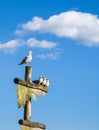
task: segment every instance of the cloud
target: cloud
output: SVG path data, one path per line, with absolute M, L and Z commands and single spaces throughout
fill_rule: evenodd
M 58 49 L 56 49 L 51 52 L 42 54 L 42 53 L 37 55 L 37 58 L 44 59 L 49 59 L 56 60 L 62 52 L 62 50 Z
M 42 18 L 38 17 L 34 17 L 31 21 L 29 21 L 26 23 L 21 25 L 21 30 L 17 30 L 16 33 L 20 35 L 21 33 L 32 32 L 49 33 L 51 33 L 57 36 L 58 37 L 63 37 L 72 39 L 79 42 L 81 44 L 88 46 L 99 46 L 99 19 L 97 15 L 89 14 L 91 13 L 86 13 L 75 11 L 66 11 L 68 12 L 64 12 L 57 15 L 54 15 L 50 17 L 46 20 Z
M 39 54 L 38 53 L 37 58 L 44 59 L 53 59 L 53 60 L 57 59 L 57 55 L 53 54 L 55 53 L 50 53 L 48 54 Z
M 16 49 L 24 46 L 34 48 L 38 48 L 39 50 L 39 48 L 47 50 L 49 49 L 50 50 L 56 47 L 57 46 L 56 43 L 49 41 L 45 40 L 41 40 L 41 41 L 34 38 L 30 38 L 26 40 L 17 39 L 11 40 L 4 43 L 1 43 L 0 46 L 0 50 L 1 50 L 7 53 L 13 53 Z
M 27 45 L 28 46 L 34 48 L 38 48 L 47 49 L 51 49 L 55 47 L 56 45 L 56 43 L 50 41 L 42 40 L 40 41 L 34 38 L 29 38 L 26 43 Z
M 23 41 L 19 39 L 14 39 L 16 40 L 11 40 L 4 43 L 0 43 L 0 50 L 2 50 L 7 53 L 11 53 L 15 51 L 18 47 L 23 46 Z

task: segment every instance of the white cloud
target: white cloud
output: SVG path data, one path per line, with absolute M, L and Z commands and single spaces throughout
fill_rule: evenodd
M 0 50 L 3 50 L 5 52 L 10 53 L 14 52 L 17 48 L 23 45 L 23 41 L 18 39 L 14 39 L 16 40 L 11 40 L 4 43 L 0 43 Z
M 12 53 L 13 52 L 18 48 L 23 46 L 27 46 L 33 48 L 38 48 L 39 50 L 39 48 L 47 50 L 45 49 L 50 49 L 48 50 L 55 48 L 56 47 L 56 43 L 49 41 L 44 40 L 40 41 L 34 38 L 30 38 L 28 39 L 25 41 L 26 40 L 17 39 L 11 40 L 4 43 L 1 43 L 0 46 L 0 50 L 1 50 L 7 53 Z
M 37 57 L 37 58 L 44 59 L 49 59 L 56 60 L 62 52 L 62 50 L 58 49 L 53 50 L 52 52 L 48 53 L 44 54 L 46 53 L 42 54 L 38 54 Z
M 38 53 L 37 58 L 44 59 L 53 59 L 53 60 L 57 59 L 57 55 L 53 54 L 55 53 L 50 53 L 48 54 L 39 54 Z
M 23 33 L 27 31 L 27 32 L 31 31 L 35 32 L 36 31 L 46 33 L 51 33 L 57 36 L 58 37 L 64 37 L 72 39 L 78 41 L 82 44 L 89 46 L 99 46 L 99 19 L 97 15 L 89 14 L 91 13 L 86 13 L 75 11 L 69 11 L 61 13 L 58 15 L 54 15 L 50 17 L 48 18 L 50 19 L 44 20 L 43 18 L 37 17 L 35 17 L 31 20 L 33 21 L 29 21 L 21 26 L 22 28 L 22 30 L 18 30 L 15 32 L 20 34 Z
M 26 42 L 27 46 L 35 48 L 39 48 L 50 49 L 54 48 L 56 45 L 56 43 L 49 41 L 44 40 L 40 41 L 34 38 L 29 38 Z

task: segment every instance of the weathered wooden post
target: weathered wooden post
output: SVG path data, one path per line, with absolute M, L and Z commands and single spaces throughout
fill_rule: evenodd
M 44 85 L 40 85 L 33 83 L 31 83 L 32 68 L 31 66 L 26 66 L 25 71 L 25 80 L 20 80 L 22 79 L 16 78 L 14 79 L 14 83 L 21 85 L 24 87 L 30 88 L 33 89 L 42 91 L 46 93 L 48 92 L 47 86 L 46 88 Z M 29 126 L 27 127 L 42 129 L 40 130 L 45 130 L 46 128 L 47 127 L 43 124 L 36 122 L 32 122 L 31 119 L 31 96 L 28 101 L 26 103 L 24 107 L 24 120 L 20 119 L 19 122 L 20 125 Z
M 31 97 L 26 103 L 24 109 L 24 120 L 30 120 L 31 118 Z M 30 83 L 31 79 L 32 71 L 32 67 L 30 66 L 26 66 L 25 71 L 25 81 L 26 81 Z

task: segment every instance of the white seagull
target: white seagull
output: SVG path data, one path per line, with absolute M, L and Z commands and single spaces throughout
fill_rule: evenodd
M 41 85 L 43 82 L 44 77 L 42 76 L 40 76 L 38 80 L 33 80 L 32 82 L 36 84 Z
M 39 78 L 39 84 L 41 85 L 43 82 L 44 77 L 41 75 Z
M 44 78 L 43 83 L 44 86 L 46 86 L 46 79 L 48 78 Z
M 49 85 L 51 81 L 48 79 L 46 79 L 46 87 L 49 87 Z
M 24 58 L 19 65 L 26 64 L 30 63 L 32 59 L 32 51 L 29 51 L 27 56 L 25 57 Z

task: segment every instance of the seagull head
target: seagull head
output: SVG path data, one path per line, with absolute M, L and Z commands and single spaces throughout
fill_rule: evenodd
M 52 81 L 47 78 L 46 79 L 48 83 L 49 82 L 50 83 Z
M 32 54 L 32 51 L 28 51 L 28 54 Z
M 39 78 L 43 78 L 42 74 Z

